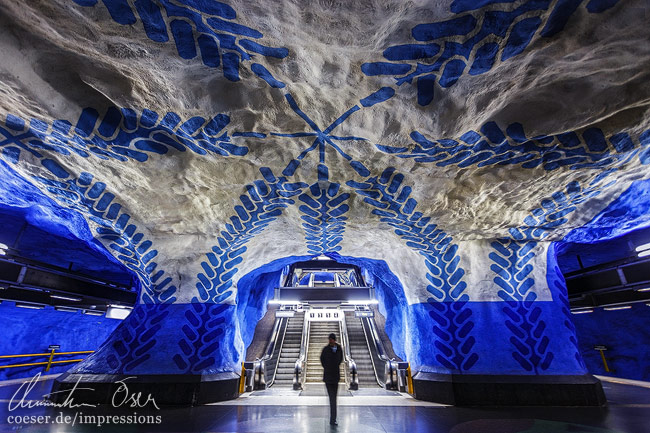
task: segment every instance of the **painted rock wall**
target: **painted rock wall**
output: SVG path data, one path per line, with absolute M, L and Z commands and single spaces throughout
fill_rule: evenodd
M 328 253 L 388 266 L 373 272 L 372 281 L 387 281 L 382 295 L 393 338 L 404 335 L 404 355 L 422 370 L 520 374 L 567 374 L 585 371 L 574 352 L 572 324 L 568 320 L 563 283 L 556 270 L 551 244 L 590 221 L 635 182 L 648 178 L 650 127 L 648 120 L 650 46 L 642 1 L 451 1 L 279 2 L 172 0 L 61 0 L 24 3 L 3 2 L 0 79 L 0 155 L 13 171 L 65 207 L 84 217 L 93 236 L 138 277 L 142 287 L 140 304 L 95 357 L 78 367 L 79 371 L 180 373 L 237 370 L 252 325 L 262 314 L 271 287 L 288 258 Z M 634 217 L 625 227 L 636 228 Z

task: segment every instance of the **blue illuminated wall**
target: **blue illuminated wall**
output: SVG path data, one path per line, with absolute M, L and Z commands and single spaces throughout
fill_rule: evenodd
M 632 309 L 611 311 L 606 311 L 601 308 L 596 309 L 593 313 L 573 315 L 573 321 L 576 326 L 580 350 L 590 373 L 595 374 L 639 380 L 650 381 L 650 307 L 643 303 L 633 304 Z M 605 354 L 611 373 L 606 372 L 599 352 L 593 349 L 597 345 L 605 345 L 608 349 Z
M 274 289 L 279 286 L 283 270 L 287 265 L 310 257 L 295 256 L 277 260 L 262 266 L 243 276 L 237 284 L 237 304 L 205 302 L 162 304 L 138 304 L 128 318 L 120 325 L 95 354 L 85 362 L 73 368 L 70 372 L 81 373 L 126 374 L 214 374 L 224 372 L 239 372 L 245 349 L 252 341 L 256 325 L 266 312 L 268 302 L 274 295 Z
M 540 284 L 548 284 L 551 289 L 553 301 L 535 301 L 533 297 L 502 302 L 471 302 L 464 298 L 454 301 L 417 303 L 409 305 L 404 295 L 404 288 L 385 262 L 360 258 L 344 257 L 334 254 L 327 255 L 343 263 L 355 264 L 363 269 L 366 282 L 375 287 L 380 311 L 386 318 L 386 331 L 392 342 L 397 355 L 410 362 L 414 371 L 426 371 L 440 373 L 473 374 L 542 374 L 553 375 L 586 373 L 578 348 L 569 308 L 564 279 L 556 263 L 554 248 L 549 248 L 548 257 L 539 258 L 548 263 L 546 279 Z M 518 262 L 514 261 L 512 266 L 520 269 Z
M 26 181 L 4 162 L 0 161 L 0 242 L 16 248 L 22 257 L 93 276 L 98 275 L 129 287 L 133 284 L 137 287 L 137 283 L 130 272 L 109 253 L 91 234 L 86 221 L 77 213 L 63 207 Z M 15 307 L 13 302 L 5 301 L 0 305 L 0 328 L 3 332 L 0 342 L 0 355 L 46 352 L 49 345 L 61 345 L 61 351 L 96 350 L 119 324 L 119 320 L 68 312 L 59 312 L 48 306 L 41 310 L 34 310 Z M 0 380 L 28 377 L 43 371 L 42 367 L 0 369 Z M 26 362 L 41 362 L 48 358 L 20 358 L 3 362 L 3 365 Z M 49 374 L 61 373 L 69 369 L 72 364 L 61 364 L 50 369 Z M 78 359 L 80 356 L 62 356 L 55 359 Z
M 53 200 L 23 178 L 4 161 L 0 159 L 0 235 L 0 242 L 17 249 L 22 257 L 35 260 L 74 271 L 80 271 L 92 276 L 101 273 L 102 277 L 129 287 L 136 283 L 131 272 L 110 254 L 102 244 L 93 237 L 87 222 L 79 213 L 69 210 Z
M 16 307 L 13 302 L 4 301 L 0 306 L 0 329 L 2 329 L 2 338 L 0 338 L 0 355 L 8 355 L 34 353 L 46 353 L 49 345 L 60 345 L 59 351 L 77 351 L 96 350 L 122 321 L 99 316 L 84 315 L 80 312 L 75 313 L 57 311 L 50 307 L 40 310 L 27 309 Z M 43 374 L 54 374 L 65 372 L 74 364 L 59 364 L 46 373 L 43 367 L 28 367 L 5 369 L 0 369 L 0 380 L 30 377 L 39 372 Z M 30 357 L 2 361 L 4 365 L 47 361 L 47 357 Z M 55 357 L 55 360 L 74 359 L 82 358 L 87 355 L 71 355 Z
M 575 325 L 581 354 L 590 373 L 640 380 L 650 381 L 650 308 L 642 302 L 637 304 L 632 304 L 632 309 L 606 311 L 601 308 L 596 308 L 593 313 L 573 314 L 571 319 Z M 565 273 L 580 269 L 574 254 L 579 254 L 585 267 L 593 266 L 637 256 L 629 244 L 638 245 L 648 241 L 647 229 L 650 225 L 650 180 L 635 182 L 624 192 L 584 226 L 572 230 L 557 247 L 558 258 Z M 593 348 L 597 345 L 603 345 L 609 348 L 605 353 L 611 372 L 605 372 L 600 353 Z
M 552 248 L 547 253 L 536 253 L 585 201 L 594 198 L 615 183 L 613 172 L 630 163 L 649 164 L 650 133 L 637 127 L 608 131 L 595 126 L 553 135 L 532 136 L 520 122 L 503 125 L 491 120 L 453 137 L 433 137 L 418 126 L 403 140 L 409 147 L 376 144 L 385 166 L 370 166 L 371 158 L 350 156 L 344 146 L 353 143 L 369 144 L 370 140 L 358 135 L 337 135 L 364 111 L 378 110 L 394 101 L 414 98 L 411 105 L 432 108 L 436 93 L 517 57 L 538 40 L 558 36 L 580 8 L 582 13 L 597 14 L 616 6 L 617 1 L 594 0 L 576 1 L 476 1 L 456 0 L 449 3 L 450 20 L 419 23 L 410 29 L 409 43 L 384 47 L 382 53 L 372 53 L 356 73 L 374 86 L 367 94 L 357 95 L 329 121 L 321 118 L 322 108 L 294 98 L 299 91 L 274 76 L 263 64 L 276 65 L 290 54 L 288 48 L 269 46 L 260 30 L 240 24 L 238 13 L 229 5 L 215 1 L 172 1 L 74 0 L 77 13 L 110 16 L 112 26 L 140 32 L 152 45 L 169 44 L 181 60 L 194 60 L 232 82 L 251 78 L 266 83 L 269 89 L 283 89 L 277 110 L 289 118 L 264 131 L 237 131 L 228 113 L 214 113 L 189 118 L 144 107 L 84 107 L 76 119 L 28 119 L 9 114 L 0 123 L 2 159 L 19 167 L 27 160 L 41 170 L 25 176 L 71 210 L 38 198 L 39 210 L 54 213 L 78 240 L 97 247 L 100 238 L 120 262 L 139 278 L 142 286 L 141 302 L 97 352 L 72 372 L 110 374 L 200 374 L 239 370 L 239 363 L 283 269 L 291 259 L 276 260 L 239 279 L 239 268 L 252 241 L 290 206 L 298 207 L 308 254 L 341 252 L 351 196 L 372 215 L 372 223 L 389 225 L 401 246 L 418 255 L 423 287 L 404 287 L 383 261 L 341 256 L 340 260 L 365 268 L 368 282 L 376 287 L 382 313 L 387 317 L 387 331 L 398 354 L 411 362 L 415 370 L 472 374 L 584 374 L 568 306 L 565 285 Z M 302 140 L 303 150 L 275 167 L 276 161 L 262 161 L 256 178 L 248 179 L 212 247 L 202 255 L 195 281 L 183 285 L 158 265 L 159 250 L 127 211 L 130 191 L 115 192 L 97 173 L 75 170 L 75 161 L 83 160 L 85 168 L 99 162 L 117 170 L 126 162 L 135 166 L 186 152 L 197 158 L 230 158 L 233 163 L 249 154 L 249 146 L 235 138 L 254 138 L 271 144 Z M 597 176 L 559 185 L 520 221 L 507 221 L 507 237 L 484 244 L 481 268 L 489 269 L 487 282 L 496 288 L 498 299 L 487 302 L 475 298 L 469 276 L 483 270 L 464 268 L 462 245 L 430 216 L 423 214 L 412 174 L 398 167 L 406 160 L 428 168 L 501 168 L 551 171 L 593 169 Z M 19 176 L 6 172 L 13 185 L 6 189 L 7 200 L 29 200 L 43 195 Z M 423 290 L 424 298 L 408 304 L 404 290 Z M 314 167 L 309 185 L 296 170 Z M 181 289 L 193 294 L 189 303 L 177 302 Z M 331 167 L 345 167 L 344 177 L 333 179 Z M 548 286 L 552 300 L 537 298 Z M 534 277 L 536 269 L 546 269 L 546 275 Z M 84 220 L 97 224 L 92 234 Z M 254 74 L 239 74 L 246 67 Z M 497 11 L 491 5 L 507 6 Z

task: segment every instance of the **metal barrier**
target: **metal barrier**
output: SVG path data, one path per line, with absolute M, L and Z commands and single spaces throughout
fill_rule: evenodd
M 48 361 L 40 362 L 6 365 L 0 366 L 0 369 L 23 367 L 29 367 L 42 365 L 46 365 L 45 372 L 49 371 L 53 364 L 58 364 L 84 361 L 84 358 L 78 359 L 60 360 L 56 361 L 52 359 L 56 356 L 94 353 L 94 351 L 89 351 L 55 352 L 56 348 L 52 348 L 50 352 L 46 353 L 23 354 L 11 355 L 0 355 L 0 359 L 9 359 L 29 357 L 43 357 L 48 356 Z
M 401 392 L 407 392 L 411 393 L 412 385 L 410 379 L 410 366 L 408 362 L 397 362 L 397 390 Z
M 240 393 L 245 392 L 250 392 L 256 390 L 266 389 L 264 373 L 264 361 L 258 360 L 251 362 L 244 362 L 242 366 L 242 372 L 240 388 Z
M 303 382 L 305 370 L 304 367 L 306 363 L 307 355 L 308 344 L 308 340 L 310 329 L 310 322 L 307 315 L 305 313 L 303 321 L 303 330 L 301 340 L 299 357 L 296 361 L 294 366 L 293 389 L 296 390 L 303 390 Z
M 345 315 L 343 315 L 342 320 L 339 324 L 340 328 L 340 334 L 344 350 L 344 356 L 346 373 L 346 388 L 352 390 L 358 390 L 359 386 L 358 379 L 358 375 L 356 363 L 351 356 L 350 345 L 347 330 L 347 324 L 345 320 Z

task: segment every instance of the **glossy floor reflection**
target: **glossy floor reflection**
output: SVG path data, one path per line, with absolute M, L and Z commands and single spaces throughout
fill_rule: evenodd
M 9 401 L 20 384 L 0 385 L 0 431 L 5 432 L 139 432 L 353 432 L 372 433 L 376 432 L 441 433 L 613 433 L 642 433 L 650 431 L 650 388 L 619 383 L 603 382 L 610 406 L 603 408 L 536 407 L 532 408 L 462 408 L 446 406 L 360 406 L 340 405 L 339 410 L 339 427 L 331 427 L 328 423 L 328 408 L 324 405 L 283 405 L 284 395 L 278 395 L 278 405 L 230 405 L 220 404 L 189 408 L 165 408 L 159 411 L 127 410 L 100 408 L 79 408 L 72 410 L 39 407 L 8 410 Z M 51 423 L 8 423 L 8 417 L 17 415 L 34 417 L 51 416 Z M 122 416 L 125 422 L 130 415 L 132 422 L 123 424 L 105 423 L 99 427 L 100 416 L 109 415 Z M 49 390 L 49 383 L 41 381 L 33 391 L 35 395 Z M 70 415 L 69 423 L 56 423 L 56 417 L 62 418 Z M 155 424 L 142 424 L 146 419 L 148 415 Z M 155 416 L 160 416 L 160 424 L 155 423 Z M 75 426 L 70 425 L 76 415 Z

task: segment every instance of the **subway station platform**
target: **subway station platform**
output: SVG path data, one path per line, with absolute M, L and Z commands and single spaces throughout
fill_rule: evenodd
M 456 407 L 418 401 L 405 394 L 381 390 L 345 392 L 339 397 L 339 426 L 329 426 L 327 400 L 319 385 L 312 385 L 304 391 L 280 390 L 255 391 L 243 394 L 239 399 L 190 408 L 132 409 L 101 406 L 96 408 L 80 407 L 70 409 L 35 407 L 25 407 L 9 410 L 12 399 L 23 382 L 19 380 L 0 382 L 0 432 L 7 432 L 167 432 L 335 432 L 484 433 L 644 433 L 650 423 L 650 383 L 603 377 L 599 377 L 602 381 L 608 401 L 607 407 L 532 407 L 482 408 Z M 10 416 L 51 417 L 50 423 L 7 423 Z M 30 398 L 49 392 L 54 376 L 36 383 L 29 394 Z M 130 423 L 97 425 L 101 417 L 146 417 Z M 69 423 L 58 423 L 56 417 L 70 416 Z M 20 392 L 13 399 L 14 405 L 24 393 Z M 144 423 L 149 416 L 154 423 Z M 25 406 L 36 400 L 25 400 Z M 71 423 L 76 415 L 76 426 Z

